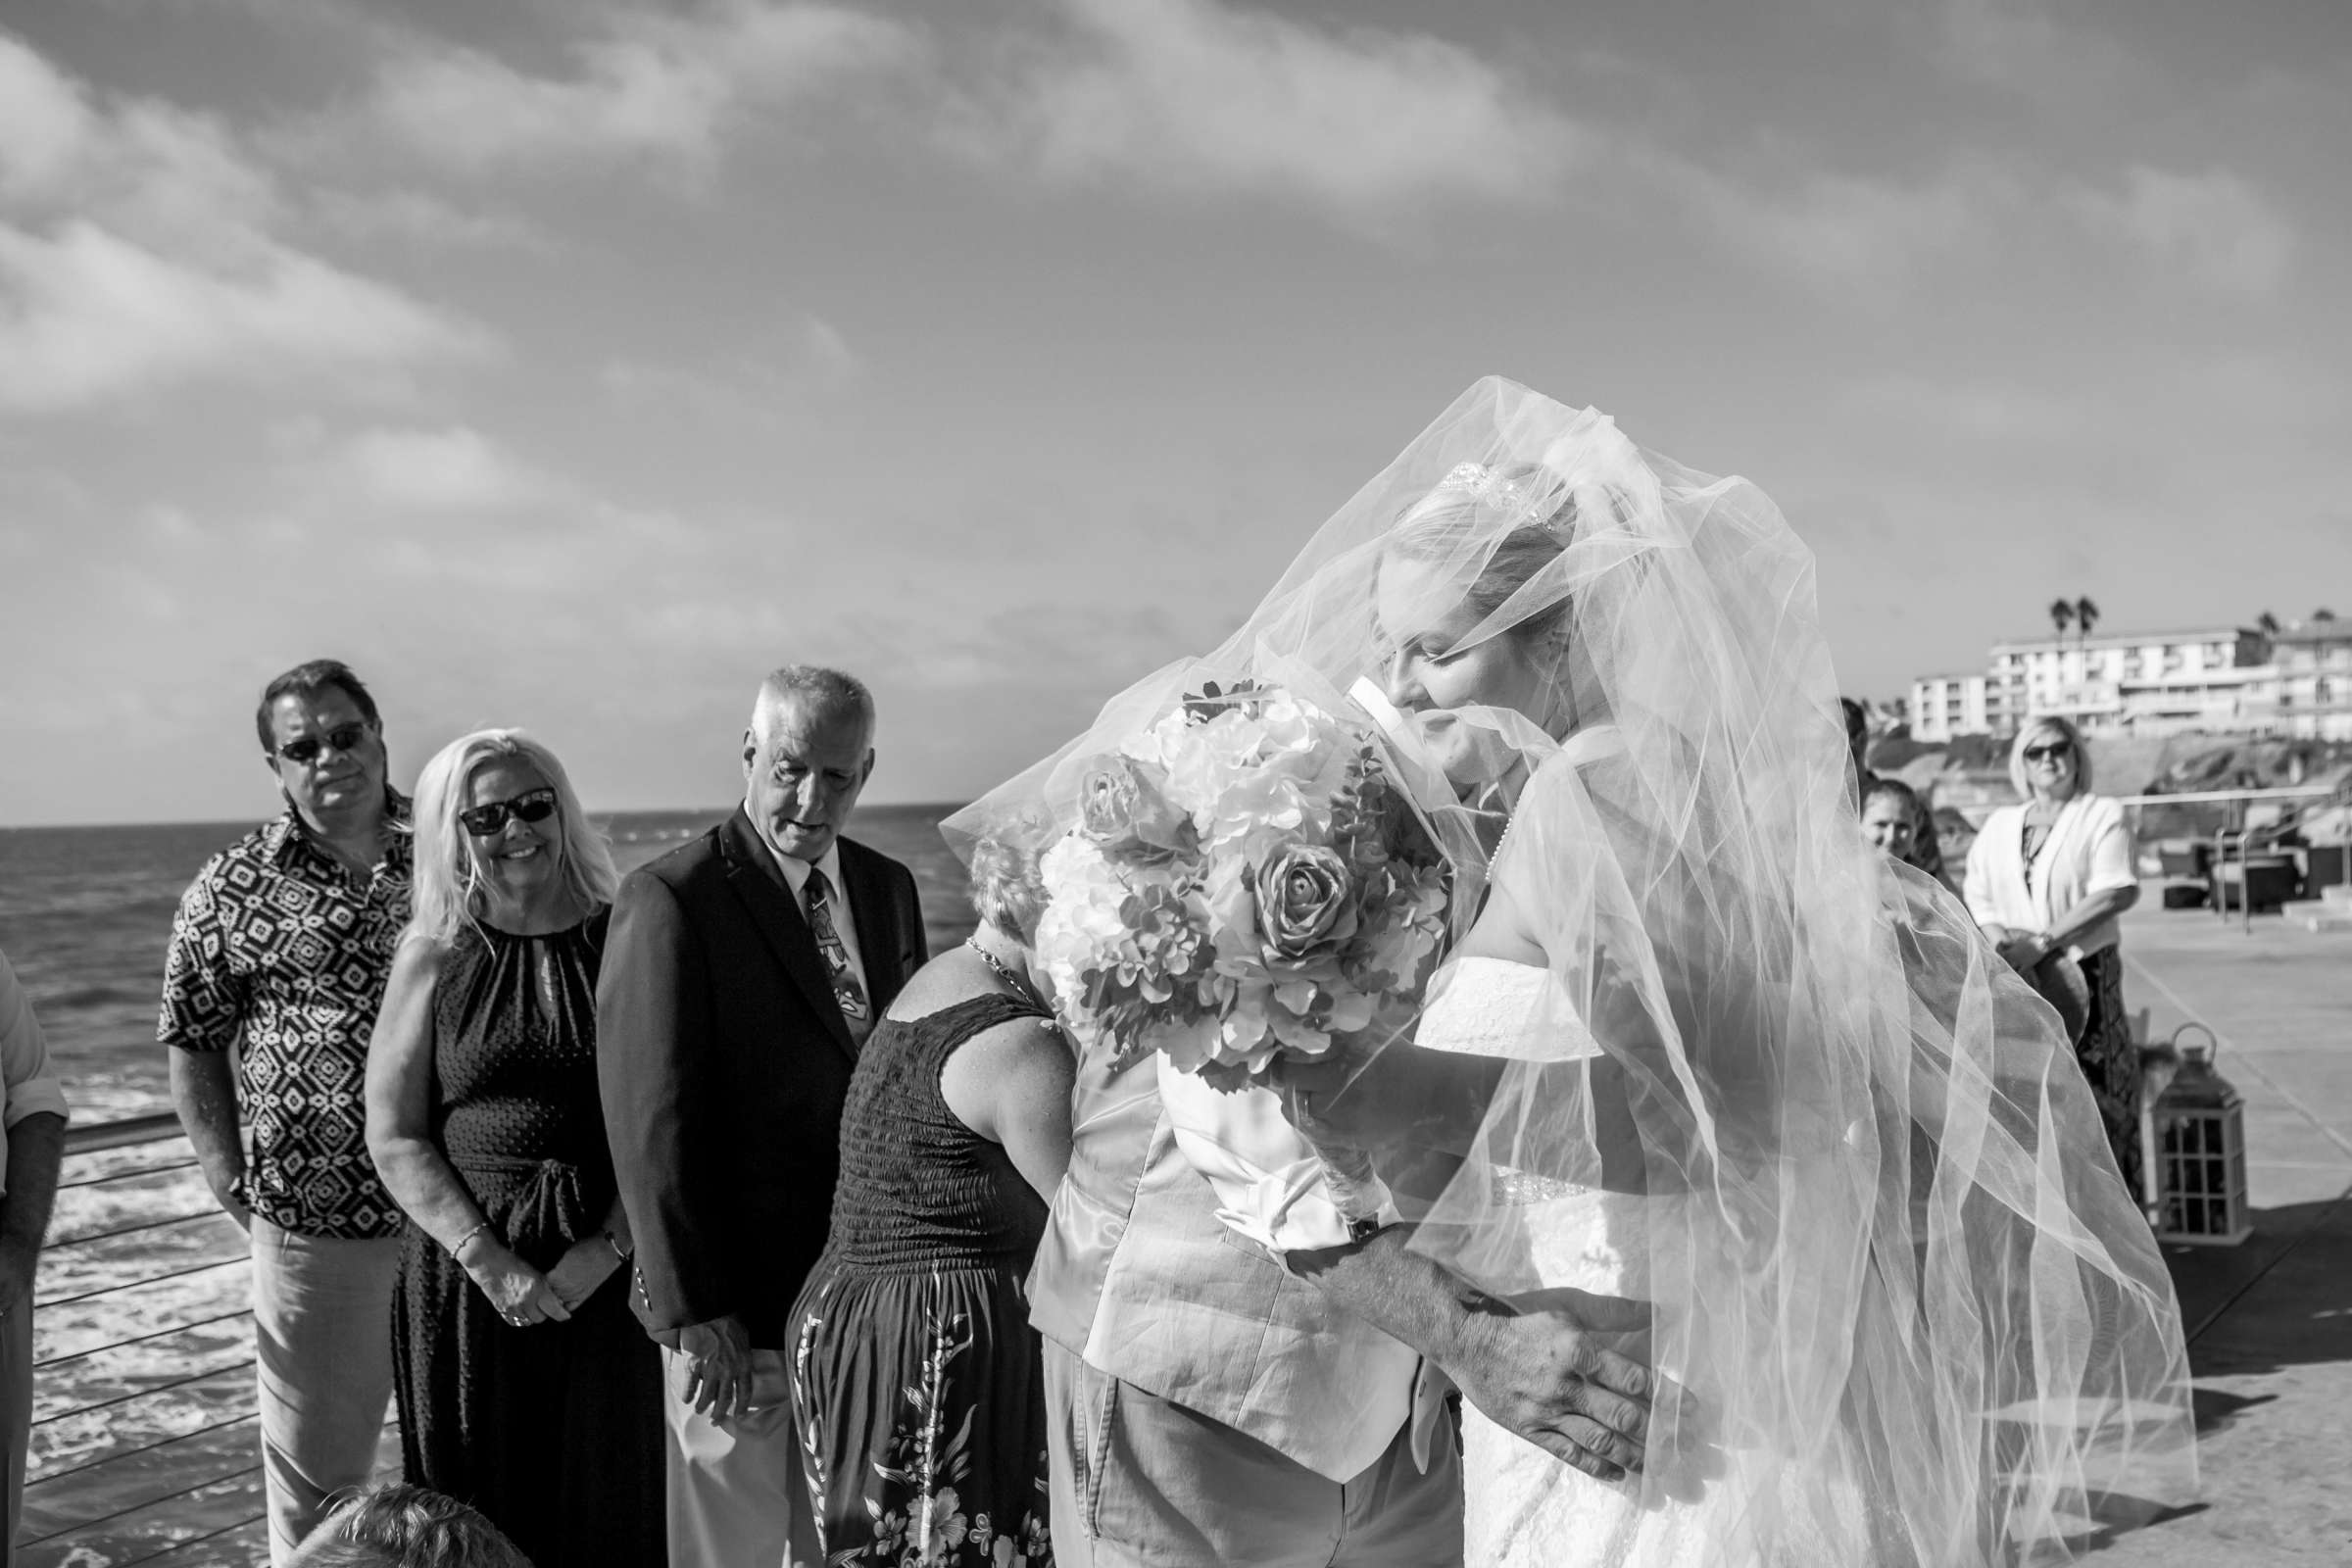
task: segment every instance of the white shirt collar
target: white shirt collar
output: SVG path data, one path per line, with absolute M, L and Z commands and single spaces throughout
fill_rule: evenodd
M 818 860 L 810 862 L 777 853 L 770 846 L 770 854 L 783 873 L 798 903 L 806 906 L 806 888 L 812 866 L 823 871 L 836 906 L 845 897 L 839 858 L 839 842 L 837 837 Z

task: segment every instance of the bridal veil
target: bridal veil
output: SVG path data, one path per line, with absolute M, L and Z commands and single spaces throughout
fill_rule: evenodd
M 1467 808 L 1407 760 L 1433 828 L 1459 863 L 1458 928 L 1491 866 L 1612 1070 L 1591 1071 L 1584 1033 L 1532 1025 L 1473 1143 L 1420 1223 L 1417 1244 L 1497 1296 L 1542 1289 L 1527 1193 L 1626 1185 L 1625 1163 L 1639 1170 L 1642 1264 L 1653 1314 L 1647 1353 L 1698 1396 L 1706 1432 L 1652 1431 L 1653 1464 L 1625 1484 L 1657 1500 L 1702 1488 L 1720 1524 L 1710 1560 L 1740 1567 L 1797 1561 L 1826 1529 L 1855 1564 L 1949 1568 L 2066 1552 L 2119 1515 L 2186 1502 L 2195 1491 L 2193 1432 L 2179 1306 L 2148 1226 L 2117 1173 L 2092 1099 L 2054 1013 L 1994 956 L 1955 899 L 1869 850 L 1855 824 L 1834 668 L 1817 610 L 1811 555 L 1761 490 L 1638 450 L 1608 419 L 1493 377 L 1473 386 L 1320 529 L 1244 627 L 1212 655 L 1164 670 L 1112 701 L 1091 731 L 950 824 L 968 834 L 1025 819 L 1042 839 L 1071 820 L 1064 761 L 1144 726 L 1204 676 L 1277 678 L 1330 702 L 1396 657 L 1380 615 L 1382 573 L 1409 564 L 1423 594 L 1458 600 L 1448 657 L 1503 635 L 1547 651 L 1535 702 L 1422 719 L 1399 757 L 1441 758 L 1470 788 Z M 1614 744 L 1558 757 L 1561 737 L 1606 726 Z M 1604 1174 L 1599 1149 L 1611 1136 L 1634 1153 Z

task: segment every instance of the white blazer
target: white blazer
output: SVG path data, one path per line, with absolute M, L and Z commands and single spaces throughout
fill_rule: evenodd
M 2021 932 L 2045 932 L 2069 909 L 2091 894 L 2137 885 L 2133 844 L 2120 804 L 2112 798 L 2085 794 L 2071 799 L 2062 808 L 2030 874 L 2022 855 L 2026 806 L 2001 807 L 1989 816 L 1971 848 L 1966 862 L 1964 898 L 1971 914 L 1981 926 L 1999 925 Z M 2067 950 L 2076 958 L 2115 947 L 2120 940 L 2119 923 L 2112 916 L 2080 933 Z

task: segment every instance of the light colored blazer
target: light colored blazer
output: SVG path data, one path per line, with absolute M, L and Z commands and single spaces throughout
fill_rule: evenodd
M 2091 894 L 2137 885 L 2133 844 L 2120 804 L 2112 798 L 2082 793 L 2064 805 L 2030 874 L 2022 856 L 2026 806 L 2003 807 L 1989 816 L 1970 849 L 1963 895 L 1970 912 L 1981 926 L 1999 925 L 2023 932 L 2046 931 L 2060 915 Z M 2118 946 L 2121 927 L 2112 916 L 2079 934 L 2067 951 L 2077 958 Z
M 1028 1281 L 1032 1322 L 1041 1334 L 1103 1372 L 1252 1438 L 1332 1481 L 1349 1481 L 1380 1457 L 1413 1416 L 1415 1445 L 1451 1439 L 1433 1430 L 1444 1382 L 1411 1348 L 1342 1309 L 1218 1218 L 1219 1196 L 1180 1147 L 1152 1055 L 1113 1074 L 1102 1052 L 1081 1062 L 1072 1100 L 1073 1149 Z

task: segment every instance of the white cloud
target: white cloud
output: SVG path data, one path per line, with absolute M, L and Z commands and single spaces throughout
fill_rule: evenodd
M 843 334 L 823 318 L 806 314 L 767 342 L 758 342 L 711 365 L 684 366 L 621 358 L 607 363 L 597 374 L 604 393 L 621 403 L 683 412 L 694 417 L 728 416 L 767 420 L 805 407 L 812 394 L 832 393 L 864 374 L 865 364 Z
M 446 166 L 470 173 L 650 156 L 706 165 L 718 154 L 722 128 L 746 106 L 788 101 L 851 71 L 903 59 L 915 45 L 914 34 L 896 23 L 833 6 L 738 0 L 696 18 L 621 15 L 610 33 L 581 44 L 572 74 L 536 75 L 477 50 L 452 48 L 414 52 L 388 64 L 375 84 L 368 114 L 391 139 Z
M 198 544 L 204 540 L 206 532 L 202 525 L 186 508 L 172 502 L 155 502 L 143 509 L 138 519 L 145 532 L 159 543 L 173 546 Z
M 52 186 L 81 149 L 91 133 L 92 114 L 78 86 L 53 71 L 39 55 L 0 32 L 0 195 L 14 196 Z
M 590 51 L 584 75 L 567 81 L 532 77 L 475 50 L 455 50 L 402 62 L 380 84 L 376 111 L 395 137 L 442 162 L 474 172 L 499 165 L 650 150 L 707 155 L 717 113 L 727 95 L 722 75 L 701 61 L 668 61 L 635 46 L 608 45 Z
M 2088 98 L 2103 98 L 2136 72 L 2137 62 L 2115 38 L 2084 24 L 2079 7 L 2072 17 L 2062 17 L 2035 0 L 1939 0 L 1936 16 L 1936 55 L 1953 73 L 1975 83 L 2048 99 L 2080 103 Z
M 390 240 L 436 250 L 504 248 L 545 250 L 553 245 L 547 235 L 510 213 L 476 211 L 416 188 L 399 187 L 361 192 L 325 188 L 315 192 L 309 204 L 309 214 L 334 232 L 362 241 Z
M 484 348 L 482 333 L 406 293 L 293 247 L 275 232 L 283 216 L 273 180 L 218 122 L 164 104 L 138 100 L 104 104 L 27 46 L 0 33 L 0 408 L 51 413 L 199 379 L 264 380 L 334 370 L 389 371 L 423 361 L 466 357 Z
M 804 318 L 800 333 L 800 346 L 793 363 L 804 373 L 831 383 L 857 376 L 863 370 L 863 363 L 840 331 L 820 318 L 810 316 Z
M 232 271 L 214 270 L 141 246 L 91 222 L 74 220 L 48 236 L 0 223 L 0 407 L 36 412 L 85 407 L 117 396 L 201 378 L 254 380 L 357 368 L 386 369 L 422 360 L 467 355 L 478 350 L 477 338 L 397 291 L 283 247 L 265 245 Z
M 2253 296 L 2267 295 L 2285 277 L 2294 258 L 2297 238 L 2291 225 L 2249 181 L 2226 170 L 2214 169 L 2201 173 L 2180 173 L 2140 165 L 2127 170 L 2120 192 L 2081 189 L 2068 196 L 2068 206 L 2096 231 L 2113 234 L 2217 291 Z
M 2271 293 L 2290 271 L 2298 243 L 2292 226 L 2251 183 L 2226 170 L 2188 175 L 2138 165 L 2124 171 L 2116 187 L 2101 187 L 2007 163 L 1971 159 L 1915 180 L 1817 172 L 1743 178 L 1652 147 L 1633 155 L 1705 230 L 1722 242 L 1821 286 L 1886 305 L 1896 299 L 1921 268 L 1940 258 L 1988 254 L 1997 235 L 2004 267 L 2029 265 L 2030 250 L 2054 237 L 2075 249 L 2067 261 L 2042 256 L 2041 265 L 2080 266 L 2080 241 L 2088 236 L 2110 253 L 2120 243 L 2165 271 L 2217 292 L 2257 297 Z
M 1533 199 L 1557 178 L 1580 149 L 1580 132 L 1562 113 L 1470 50 L 1425 33 L 1329 27 L 1202 0 L 1058 0 L 1059 21 L 1036 46 L 1012 52 L 1021 63 L 1008 76 L 979 88 L 980 114 L 957 126 L 969 147 L 1019 161 L 1050 179 L 1213 193 L 1234 189 L 1299 198 L 1353 212 L 1433 198 Z
M 1816 172 L 1781 184 L 1733 176 L 1685 159 L 1651 150 L 1638 157 L 1700 226 L 1724 244 L 1826 288 L 1889 299 L 1920 261 L 1963 242 L 1984 227 L 1983 215 L 2015 195 L 2007 181 L 1987 170 L 1953 170 L 1915 183 Z
M 366 430 L 348 440 L 333 454 L 329 475 L 350 485 L 365 502 L 409 512 L 470 513 L 504 511 L 562 498 L 565 487 L 470 427 L 454 425 L 440 428 L 381 427 Z
M 808 102 L 822 92 L 885 106 L 888 122 L 977 161 L 1049 182 L 1209 195 L 1239 191 L 1299 200 L 1358 217 L 1435 198 L 1528 199 L 1554 183 L 1584 146 L 1581 131 L 1557 107 L 1471 50 L 1426 33 L 1307 23 L 1207 0 L 1033 0 L 1008 12 L 956 19 L 949 45 L 906 24 L 827 4 L 739 0 L 690 19 L 618 13 L 573 48 L 571 70 L 541 74 L 478 51 L 448 47 L 411 51 L 381 71 L 365 114 L 377 132 L 442 166 L 473 175 L 638 160 L 705 173 L 758 110 Z

